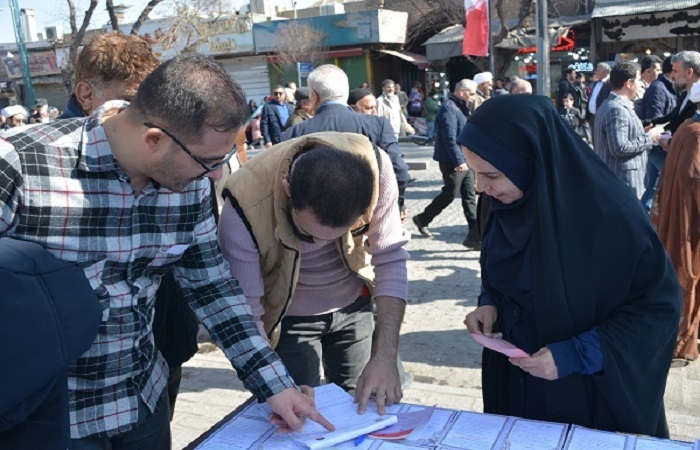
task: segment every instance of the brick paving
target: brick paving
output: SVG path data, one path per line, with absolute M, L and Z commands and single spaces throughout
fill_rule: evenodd
M 409 265 L 409 300 L 401 338 L 401 355 L 406 367 L 414 375 L 414 381 L 405 392 L 404 401 L 414 403 L 477 411 L 482 411 L 479 346 L 468 337 L 462 320 L 475 306 L 480 287 L 479 252 L 469 251 L 460 245 L 468 229 L 459 201 L 455 200 L 429 227 L 435 236 L 430 239 L 420 237 L 410 219 L 405 223 L 413 238 L 408 247 L 411 254 Z M 173 449 L 181 449 L 208 429 L 251 395 L 237 379 L 233 370 L 221 352 L 210 344 L 203 344 L 198 354 L 184 366 L 182 386 L 172 425 Z M 673 438 L 688 441 L 700 438 L 700 362 L 684 368 L 670 370 L 665 398 L 667 415 Z M 430 152 L 413 144 L 401 144 L 407 161 L 427 162 L 427 169 L 411 173 L 417 180 L 407 191 L 407 205 L 410 216 L 421 212 L 437 193 L 441 186 L 440 174 L 436 163 L 430 159 Z

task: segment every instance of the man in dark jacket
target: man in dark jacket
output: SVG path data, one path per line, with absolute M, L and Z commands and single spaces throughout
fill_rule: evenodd
M 556 92 L 556 107 L 559 112 L 563 107 L 563 98 L 568 94 L 572 94 L 574 101 L 573 107 L 577 109 L 581 109 L 582 98 L 581 97 L 581 91 L 576 88 L 574 84 L 576 80 L 577 76 L 576 70 L 572 68 L 568 68 L 560 80 Z
M 672 113 L 677 104 L 677 96 L 671 80 L 672 66 L 672 57 L 668 56 L 662 63 L 662 72 L 656 80 L 652 82 L 642 98 L 640 110 L 640 118 L 645 123 L 653 122 Z M 648 158 L 645 177 L 645 191 L 641 200 L 646 211 L 650 212 L 652 201 L 655 193 L 657 181 L 661 170 L 665 161 L 666 153 L 660 146 L 654 146 L 649 153 Z
M 675 91 L 679 93 L 679 97 L 675 107 L 669 114 L 652 120 L 652 124 L 666 124 L 663 128 L 673 134 L 684 121 L 692 117 L 697 110 L 696 104 L 689 100 L 689 93 L 692 85 L 700 80 L 700 52 L 692 51 L 682 51 L 671 57 L 672 71 L 672 80 Z M 659 174 L 663 166 L 670 141 L 662 141 L 661 146 L 665 151 L 650 153 L 650 157 L 654 158 L 653 163 Z M 654 195 L 656 182 L 652 186 L 651 181 L 647 179 L 646 191 L 643 197 L 644 206 L 649 212 Z
M 265 104 L 262 111 L 260 126 L 266 149 L 282 141 L 282 134 L 289 118 L 293 113 L 293 108 L 286 100 L 285 88 L 279 85 L 272 90 L 272 99 Z
M 0 306 L 0 343 L 3 355 L 0 365 L 0 449 L 70 449 L 68 383 L 68 366 L 79 356 L 89 349 L 97 333 L 103 309 L 84 273 L 77 265 L 58 260 L 38 244 L 7 238 L 0 238 L 0 286 L 4 286 Z
M 315 132 L 332 131 L 357 133 L 365 136 L 375 145 L 385 151 L 390 156 L 398 184 L 399 192 L 399 206 L 402 212 L 402 220 L 405 216 L 404 195 L 409 178 L 408 168 L 399 151 L 398 143 L 395 138 L 393 129 L 387 118 L 364 114 L 356 114 L 347 104 L 349 93 L 349 83 L 346 73 L 336 66 L 328 64 L 318 67 L 308 77 L 309 96 L 315 111 L 315 116 L 287 130 L 282 136 L 283 141 Z
M 437 113 L 434 153 L 433 159 L 438 161 L 444 184 L 441 193 L 427 206 L 423 212 L 413 217 L 413 221 L 422 235 L 428 237 L 432 236 L 427 227 L 434 218 L 439 215 L 454 199 L 458 191 L 462 199 L 462 207 L 469 226 L 469 231 L 463 243 L 467 247 L 476 249 L 480 247 L 480 239 L 476 221 L 476 197 L 473 171 L 468 168 L 460 147 L 456 140 L 467 121 L 469 114 L 468 106 L 476 92 L 477 85 L 474 81 L 466 79 L 457 83 L 454 91 L 443 104 Z

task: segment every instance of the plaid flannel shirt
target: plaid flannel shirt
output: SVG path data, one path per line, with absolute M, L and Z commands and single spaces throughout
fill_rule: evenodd
M 70 426 L 72 438 L 115 435 L 130 429 L 137 420 L 138 395 L 152 412 L 167 383 L 167 364 L 154 345 L 152 327 L 154 298 L 161 277 L 171 266 L 190 305 L 237 370 L 239 378 L 261 401 L 294 385 L 281 362 L 259 333 L 249 307 L 218 248 L 210 198 L 210 183 L 205 179 L 191 183 L 181 192 L 172 192 L 151 182 L 139 194 L 135 194 L 128 179 L 113 156 L 102 125 L 104 110 L 127 106 L 125 102 L 111 102 L 88 118 L 63 120 L 8 130 L 0 140 L 0 235 L 39 243 L 60 259 L 80 265 L 104 307 L 102 321 L 92 347 L 69 367 Z

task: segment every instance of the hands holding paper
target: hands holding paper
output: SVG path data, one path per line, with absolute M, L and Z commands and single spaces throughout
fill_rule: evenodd
M 544 347 L 528 358 L 510 358 L 509 361 L 514 365 L 529 373 L 530 375 L 548 380 L 556 380 L 558 377 L 558 370 L 551 352 L 547 347 Z
M 290 388 L 268 398 L 267 403 L 273 412 L 270 416 L 270 421 L 274 424 L 279 426 L 278 433 L 284 433 L 301 430 L 304 421 L 308 418 L 318 423 L 331 432 L 336 428 L 318 412 L 315 407 L 313 387 L 305 386 L 301 386 L 301 392 L 295 388 Z
M 544 347 L 531 356 L 507 342 L 495 342 L 496 339 L 501 339 L 500 333 L 492 334 L 492 328 L 498 317 L 498 312 L 495 306 L 485 304 L 466 316 L 464 322 L 473 338 L 482 345 L 509 356 L 509 362 L 533 376 L 549 380 L 554 380 L 558 378 L 558 370 L 551 352 L 548 348 Z

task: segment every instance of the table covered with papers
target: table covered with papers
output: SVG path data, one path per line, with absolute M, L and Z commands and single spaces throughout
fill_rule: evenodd
M 209 450 L 298 450 L 323 448 L 369 450 L 455 450 L 459 449 L 480 450 L 555 450 L 700 450 L 700 441 L 693 443 L 599 431 L 573 425 L 535 421 L 526 419 L 402 403 L 387 408 L 387 414 L 397 417 L 380 418 L 371 404 L 365 416 L 359 416 L 350 396 L 335 385 L 326 385 L 316 389 L 316 402 L 318 410 L 338 428 L 332 435 L 313 422 L 307 422 L 303 431 L 293 436 L 275 433 L 276 427 L 267 420 L 267 410 L 251 401 L 229 416 L 191 445 L 188 449 Z M 390 440 L 373 437 L 373 430 L 391 425 L 391 431 L 401 428 L 403 419 L 411 429 L 403 433 L 383 433 L 384 438 L 406 437 L 399 440 Z M 342 439 L 331 442 L 326 439 L 343 434 Z M 409 421 L 410 417 L 421 420 L 421 426 Z M 371 426 L 372 422 L 384 422 L 379 426 Z M 411 414 L 420 411 L 425 414 Z

